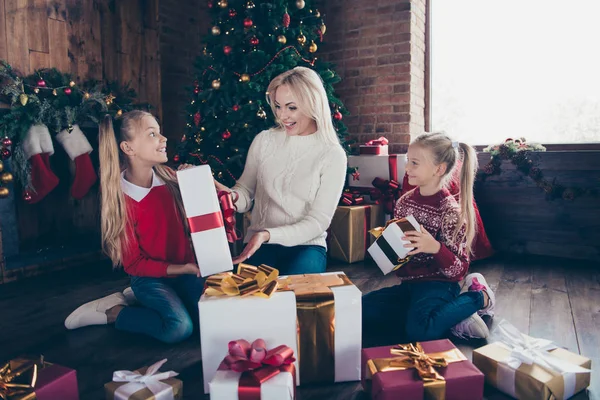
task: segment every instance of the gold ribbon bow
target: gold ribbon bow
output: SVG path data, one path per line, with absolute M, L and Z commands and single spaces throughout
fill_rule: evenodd
M 236 275 L 230 272 L 218 274 L 208 277 L 206 281 L 207 288 L 205 292 L 206 296 L 239 296 L 243 297 L 252 295 L 266 298 L 270 298 L 277 289 L 277 280 L 279 275 L 279 271 L 272 267 L 263 264 L 257 267 L 247 264 L 239 263 Z
M 28 359 L 18 359 L 10 361 L 0 368 L 0 399 L 5 400 L 35 400 L 36 396 L 34 392 L 34 388 L 37 380 L 38 370 L 48 363 L 45 363 L 42 355 L 39 359 L 32 360 Z M 16 383 L 15 381 L 29 371 L 31 371 L 29 379 L 26 380 L 27 383 Z
M 371 379 L 376 373 L 412 369 L 416 369 L 419 377 L 423 382 L 426 398 L 430 399 L 441 400 L 445 400 L 446 384 L 444 377 L 440 375 L 436 368 L 440 368 L 447 367 L 449 363 L 459 362 L 467 360 L 465 356 L 456 348 L 442 352 L 434 353 L 426 353 L 423 349 L 421 343 L 400 345 L 391 349 L 390 353 L 398 357 L 375 359 L 371 359 L 367 361 L 367 379 Z
M 368 231 L 377 239 L 382 235 L 384 231 L 389 225 L 394 224 L 398 224 L 400 228 L 403 232 L 413 231 L 417 229 L 405 218 L 398 218 L 387 221 L 384 227 L 377 227 Z M 410 260 L 411 256 L 407 256 L 403 258 L 398 258 L 396 262 L 394 263 L 395 265 L 394 271 L 401 267 L 403 265 Z

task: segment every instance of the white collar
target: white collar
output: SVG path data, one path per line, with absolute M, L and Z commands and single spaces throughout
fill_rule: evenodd
M 151 190 L 153 188 L 157 186 L 161 186 L 165 184 L 156 174 L 152 169 L 152 184 L 150 188 L 146 188 L 138 186 L 130 182 L 125 179 L 125 170 L 121 174 L 121 187 L 123 191 L 126 195 L 130 197 L 137 202 L 140 202 Z

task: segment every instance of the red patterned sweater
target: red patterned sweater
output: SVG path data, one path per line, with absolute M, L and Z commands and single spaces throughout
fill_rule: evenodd
M 404 195 L 398 200 L 394 212 L 394 218 L 400 218 L 412 215 L 437 240 L 441 243 L 440 251 L 436 254 L 427 254 L 421 253 L 414 256 L 404 265 L 395 272 L 403 280 L 416 280 L 459 281 L 467 274 L 470 262 L 464 235 L 464 227 L 459 233 L 457 242 L 452 241 L 454 229 L 459 222 L 459 206 L 453 195 L 445 188 L 432 196 L 422 196 L 418 187 Z

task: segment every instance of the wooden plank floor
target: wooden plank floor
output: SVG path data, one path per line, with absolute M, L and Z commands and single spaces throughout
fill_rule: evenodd
M 128 285 L 128 278 L 121 272 L 110 272 L 110 268 L 104 261 L 98 264 L 23 281 L 0 285 L 0 307 L 2 318 L 0 333 L 0 361 L 20 355 L 44 354 L 47 360 L 77 369 L 81 400 L 103 399 L 103 384 L 111 379 L 112 371 L 120 369 L 135 369 L 164 358 L 169 358 L 166 368 L 178 371 L 184 383 L 184 399 L 202 399 L 202 379 L 201 354 L 197 335 L 178 345 L 166 345 L 149 338 L 116 331 L 112 326 L 89 327 L 75 331 L 66 331 L 63 325 L 64 318 L 80 304 L 122 289 Z M 592 358 L 593 365 L 600 365 L 600 265 L 568 261 L 533 258 L 493 259 L 474 265 L 471 270 L 482 272 L 496 293 L 497 303 L 496 322 L 502 317 L 510 321 L 525 333 L 554 340 L 560 346 Z M 331 264 L 329 270 L 344 270 L 364 293 L 394 284 L 395 276 L 383 277 L 374 264 L 359 263 L 352 265 Z M 298 392 L 299 400 L 326 399 L 369 399 L 357 382 L 313 387 L 301 387 Z M 600 375 L 595 370 L 592 374 L 592 384 L 588 393 L 580 394 L 577 399 L 589 398 L 600 399 Z M 457 345 L 470 358 L 472 349 L 486 343 L 456 341 Z M 486 399 L 504 399 L 508 398 L 490 388 L 486 388 Z

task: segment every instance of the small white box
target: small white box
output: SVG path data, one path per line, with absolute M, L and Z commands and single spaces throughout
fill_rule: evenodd
M 294 400 L 295 384 L 291 372 L 280 372 L 280 373 L 264 382 L 260 386 L 260 400 Z M 228 370 L 226 371 L 217 371 L 209 385 L 210 387 L 210 400 L 238 400 L 238 395 L 239 379 L 242 374 L 238 372 Z
M 203 277 L 221 272 L 233 270 L 232 257 L 224 226 L 220 207 L 210 167 L 205 165 L 184 169 L 176 172 L 187 219 L 190 223 L 191 236 L 199 268 Z M 201 225 L 202 218 L 208 221 L 206 231 L 203 227 L 193 228 L 197 225 Z
M 405 174 L 406 158 L 406 154 L 394 154 L 390 155 L 370 155 L 348 156 L 348 168 L 358 167 L 359 179 L 355 180 L 351 174 L 348 175 L 348 186 L 353 187 L 360 187 L 373 188 L 372 183 L 375 178 L 381 178 L 385 180 L 395 180 L 401 184 Z
M 281 345 L 286 345 L 293 349 L 296 358 L 298 358 L 298 335 L 296 301 L 295 293 L 291 291 L 278 291 L 269 299 L 251 296 L 247 297 L 224 297 L 203 295 L 199 301 L 200 333 L 205 394 L 209 392 L 209 386 L 228 350 L 228 342 L 242 338 L 250 342 L 260 338 L 264 340 L 268 349 Z M 362 295 L 359 289 L 353 285 L 330 287 L 334 297 L 335 319 L 334 344 L 335 382 L 356 381 L 361 379 L 362 315 Z M 298 359 L 295 363 L 298 386 L 301 382 L 300 365 Z M 332 272 L 321 275 L 343 274 L 343 272 Z
M 404 259 L 411 250 L 410 248 L 405 248 L 404 244 L 409 244 L 412 242 L 401 240 L 404 236 L 404 232 L 401 226 L 406 226 L 407 220 L 412 226 L 411 230 L 421 231 L 420 226 L 413 216 L 409 215 L 401 222 L 392 223 L 387 226 L 380 237 L 367 249 L 375 262 L 385 275 L 395 270 L 400 260 Z

